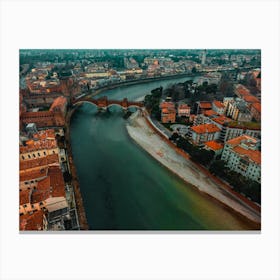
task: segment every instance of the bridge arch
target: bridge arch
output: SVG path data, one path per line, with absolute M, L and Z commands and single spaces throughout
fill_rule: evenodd
M 95 102 L 84 100 L 79 100 L 75 102 L 74 101 L 73 106 L 80 105 L 84 104 L 85 103 L 93 105 L 98 108 L 98 106 Z

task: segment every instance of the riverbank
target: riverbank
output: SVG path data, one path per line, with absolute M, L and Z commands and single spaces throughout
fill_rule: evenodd
M 74 110 L 70 110 L 72 111 L 68 111 L 66 118 L 66 130 L 65 137 L 68 156 L 70 171 L 72 178 L 71 182 L 73 187 L 74 192 L 77 211 L 80 227 L 81 230 L 89 230 L 89 226 L 88 225 L 85 211 L 83 203 L 82 195 L 81 195 L 79 183 L 76 169 L 73 160 L 72 150 L 71 146 L 70 135 L 70 121 Z
M 234 196 L 215 180 L 203 172 L 185 156 L 182 155 L 182 151 L 173 148 L 164 141 L 147 123 L 144 117 L 142 117 L 140 112 L 137 112 L 131 116 L 126 126 L 128 133 L 133 140 L 145 150 L 154 158 L 187 183 L 193 185 L 200 191 L 219 201 L 221 203 L 228 207 L 243 217 L 251 221 L 255 224 L 254 229 L 259 229 L 261 220 L 259 212 L 247 205 L 237 197 Z
M 105 91 L 115 89 L 115 88 L 128 86 L 142 84 L 148 83 L 156 81 L 160 81 L 171 80 L 171 81 L 175 79 L 186 77 L 186 78 L 191 77 L 198 77 L 202 75 L 201 73 L 197 74 L 184 73 L 186 74 L 182 74 L 167 76 L 158 77 L 141 79 L 138 80 L 128 81 L 121 82 L 110 85 L 105 85 L 107 86 L 102 87 L 91 93 L 88 93 L 83 96 L 89 96 L 93 97 L 96 96 Z

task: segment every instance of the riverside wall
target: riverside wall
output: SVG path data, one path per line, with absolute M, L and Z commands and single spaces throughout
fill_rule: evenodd
M 89 226 L 88 225 L 82 197 L 79 184 L 77 173 L 73 160 L 72 150 L 71 146 L 70 137 L 70 121 L 74 110 L 71 110 L 67 112 L 66 121 L 66 130 L 65 137 L 68 154 L 69 165 L 72 178 L 72 184 L 74 191 L 76 203 L 77 212 L 80 226 L 81 231 L 82 230 L 89 230 Z

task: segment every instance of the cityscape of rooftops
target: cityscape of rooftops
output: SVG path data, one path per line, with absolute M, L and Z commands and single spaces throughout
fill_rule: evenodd
M 261 229 L 261 50 L 257 49 L 21 49 L 19 53 L 20 100 L 19 157 L 19 231 L 25 231 L 138 230 L 184 230 L 207 230 L 240 231 Z

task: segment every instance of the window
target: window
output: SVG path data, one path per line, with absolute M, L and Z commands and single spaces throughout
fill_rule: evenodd
M 42 206 L 43 204 L 43 202 L 40 202 L 39 205 Z
M 22 206 L 25 208 L 28 206 L 25 204 Z
M 55 151 L 53 151 L 53 154 L 55 154 Z
M 25 158 L 23 155 L 22 157 L 23 161 Z
M 34 205 L 32 203 L 31 207 L 34 208 Z
M 40 158 L 40 153 L 38 151 L 38 155 Z
M 34 159 L 36 156 L 34 153 L 33 155 Z
M 44 152 L 43 152 L 45 156 L 46 154 L 45 150 Z
M 31 157 L 28 153 L 28 157 L 30 160 Z

